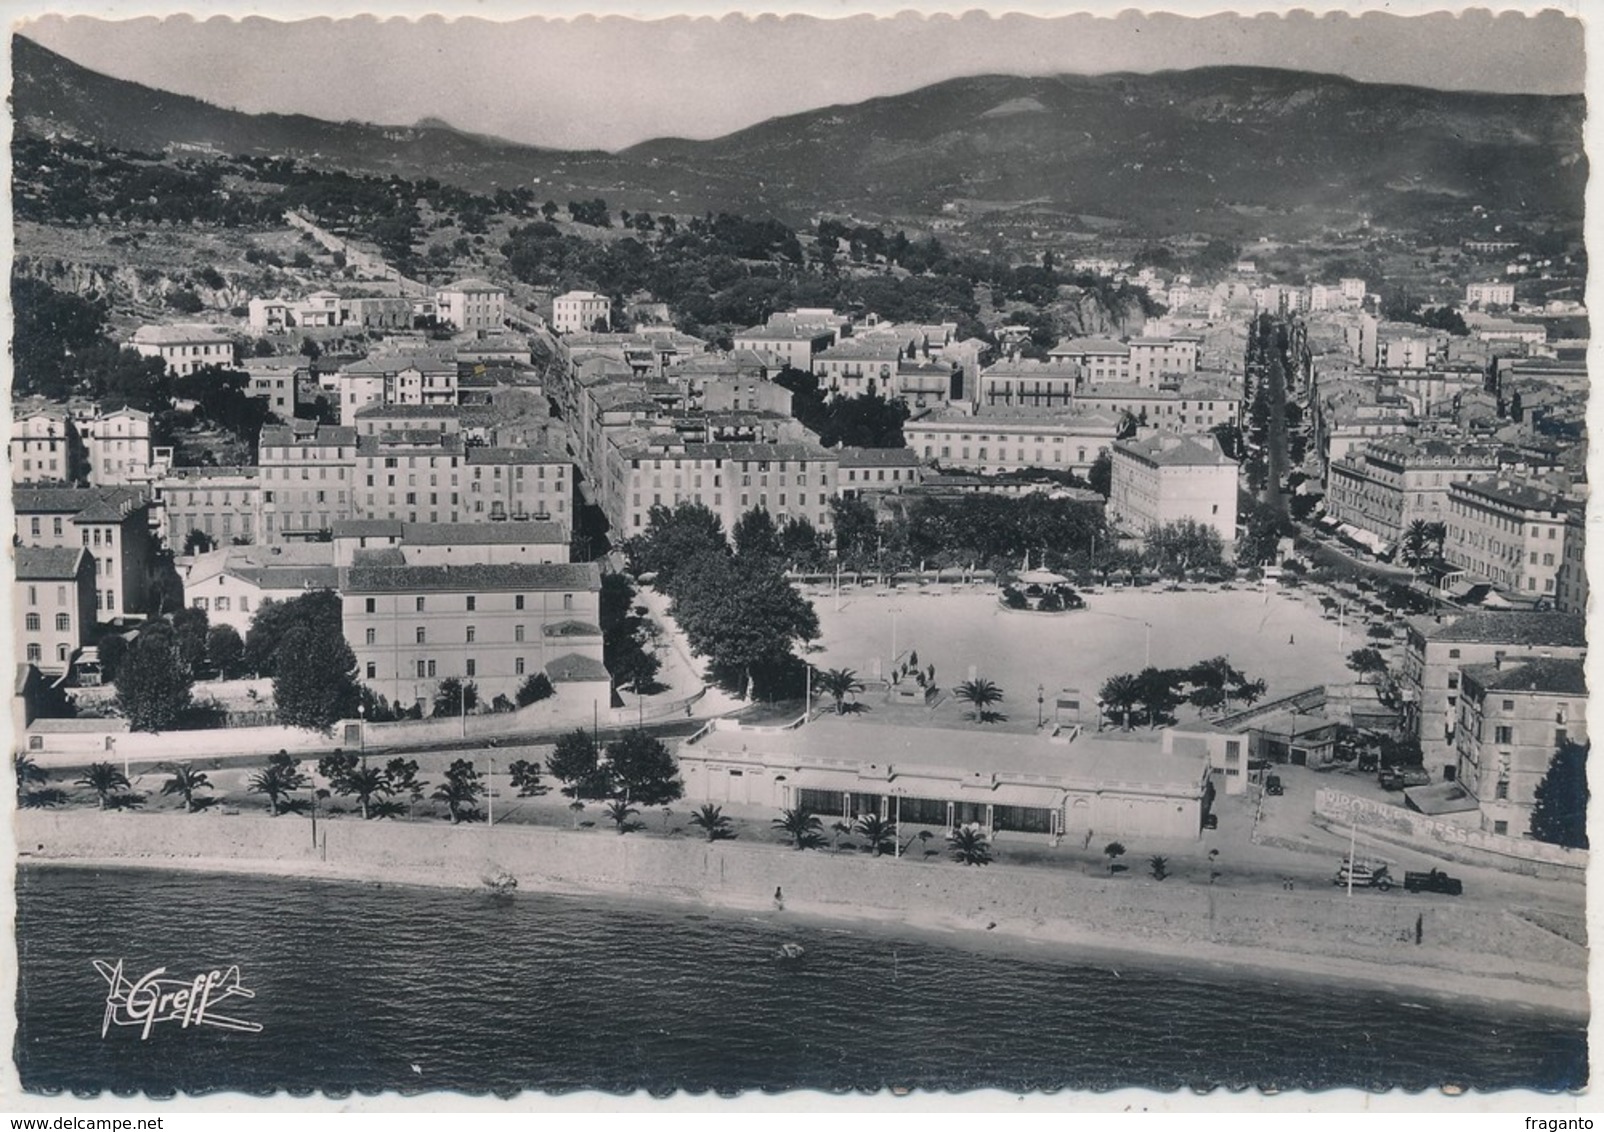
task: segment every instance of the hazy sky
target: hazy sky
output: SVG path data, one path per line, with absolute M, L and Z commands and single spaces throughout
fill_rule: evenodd
M 1191 19 L 1174 16 L 960 16 L 824 19 L 811 16 L 634 20 L 612 16 L 494 22 L 479 18 L 267 20 L 261 17 L 111 21 L 53 15 L 17 25 L 22 33 L 92 69 L 248 111 L 300 112 L 324 118 L 406 124 L 434 116 L 461 128 L 547 146 L 614 149 L 656 136 L 712 137 L 781 114 L 901 92 L 963 74 L 1147 71 L 1225 63 L 1265 65 L 1343 73 L 1360 79 L 1452 88 L 1541 93 L 1579 93 L 1585 77 L 1582 24 L 1560 12 L 1493 17 L 1484 11 L 1458 16 L 1219 16 Z M 479 4 L 435 4 L 435 11 L 495 11 Z M 573 0 L 556 0 L 543 11 L 582 12 Z M 327 3 L 312 11 L 343 11 Z M 228 9 L 194 5 L 202 13 Z

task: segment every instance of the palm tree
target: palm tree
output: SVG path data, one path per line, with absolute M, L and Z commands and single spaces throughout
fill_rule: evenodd
M 484 787 L 480 782 L 478 772 L 468 760 L 460 759 L 453 761 L 446 771 L 443 785 L 435 790 L 432 796 L 435 800 L 445 802 L 448 808 L 449 817 L 452 824 L 477 819 L 477 798 L 484 793 Z
M 1406 529 L 1401 542 L 1401 548 L 1404 559 L 1410 566 L 1419 566 L 1427 557 L 1427 552 L 1431 539 L 1428 523 L 1420 518 L 1412 521 Z
M 376 767 L 363 766 L 351 772 L 344 783 L 345 791 L 357 799 L 364 821 L 372 816 L 370 811 L 376 800 L 387 798 L 396 791 L 388 777 L 383 771 Z
M 793 840 L 794 848 L 798 850 L 815 847 L 823 843 L 821 819 L 802 806 L 789 809 L 784 809 L 780 818 L 772 819 L 771 824 L 783 832 Z
M 184 803 L 186 812 L 193 813 L 203 807 L 197 804 L 196 791 L 213 789 L 205 772 L 196 772 L 189 762 L 176 767 L 161 789 L 162 795 L 179 795 Z
M 255 773 L 248 781 L 247 792 L 265 794 L 269 799 L 271 815 L 276 817 L 291 807 L 288 802 L 291 792 L 306 787 L 310 781 L 304 773 L 299 770 L 298 762 L 283 751 L 269 757 L 267 765 L 264 769 Z
M 692 814 L 689 820 L 691 825 L 700 829 L 705 833 L 709 842 L 727 839 L 734 839 L 736 835 L 731 828 L 731 820 L 723 815 L 720 807 L 710 804 L 705 804 Z
M 966 825 L 954 830 L 948 837 L 949 849 L 954 860 L 967 866 L 989 864 L 991 860 L 989 842 L 984 832 L 977 825 Z
M 83 776 L 76 781 L 75 785 L 84 786 L 94 791 L 98 797 L 100 810 L 106 809 L 108 801 L 117 792 L 131 789 L 131 784 L 123 772 L 110 763 L 100 762 L 91 765 Z
M 884 819 L 877 814 L 870 813 L 861 817 L 854 823 L 853 830 L 864 837 L 868 843 L 866 848 L 871 848 L 876 856 L 882 855 L 886 850 L 887 844 L 891 845 L 894 852 L 897 829 L 896 822 Z
M 626 828 L 629 824 L 629 819 L 639 813 L 638 809 L 630 805 L 626 799 L 619 798 L 612 801 L 606 806 L 605 811 L 609 819 L 614 821 L 617 831 L 621 835 L 627 832 Z
M 1130 713 L 1140 700 L 1141 690 L 1136 677 L 1130 674 L 1118 674 L 1107 678 L 1100 691 L 1100 697 L 1105 707 L 1121 715 L 1123 729 L 1128 731 L 1130 727 Z
M 1163 881 L 1169 874 L 1167 866 L 1167 857 L 1155 855 L 1149 858 L 1150 873 L 1154 880 Z
M 1004 695 L 1003 690 L 990 680 L 978 677 L 973 680 L 967 680 L 953 689 L 955 697 L 973 706 L 973 715 L 977 722 L 985 722 L 989 714 L 986 710 L 990 705 L 1003 701 Z
M 16 775 L 18 797 L 23 796 L 31 786 L 42 784 L 48 780 L 48 774 L 27 754 L 19 752 L 14 755 L 14 768 Z
M 1426 524 L 1426 535 L 1434 549 L 1434 558 L 1440 560 L 1443 556 L 1445 543 L 1448 532 L 1446 524 L 1439 521 L 1434 521 Z
M 845 702 L 846 698 L 864 690 L 865 686 L 857 677 L 854 670 L 837 668 L 821 672 L 818 678 L 819 688 L 834 698 L 837 715 L 844 714 Z

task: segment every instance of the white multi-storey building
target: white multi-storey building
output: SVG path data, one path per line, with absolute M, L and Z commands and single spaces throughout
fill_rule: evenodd
M 1192 520 L 1215 529 L 1226 544 L 1234 542 L 1236 531 L 1237 464 L 1224 455 L 1211 438 L 1160 434 L 1141 440 L 1116 441 L 1112 446 L 1111 491 L 1108 506 L 1109 517 L 1134 533 L 1143 533 L 1176 521 Z

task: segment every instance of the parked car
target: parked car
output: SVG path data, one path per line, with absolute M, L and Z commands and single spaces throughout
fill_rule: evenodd
M 1282 781 L 1277 775 L 1269 775 L 1265 781 L 1265 794 L 1273 796 L 1281 796 L 1284 792 Z
M 1406 872 L 1404 876 L 1404 889 L 1409 892 L 1429 892 L 1455 896 L 1462 896 L 1463 886 L 1460 880 L 1433 868 L 1428 872 Z
M 1351 884 L 1355 887 L 1374 887 L 1383 891 L 1391 890 L 1393 883 L 1387 864 L 1362 860 L 1350 861 L 1344 858 L 1334 879 L 1335 885 L 1344 886 Z
M 1392 767 L 1381 770 L 1379 776 L 1380 786 L 1389 791 L 1427 785 L 1431 782 L 1430 774 L 1421 767 Z

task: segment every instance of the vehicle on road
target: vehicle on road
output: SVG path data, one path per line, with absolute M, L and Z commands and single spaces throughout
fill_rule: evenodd
M 1430 773 L 1419 767 L 1390 767 L 1381 770 L 1379 774 L 1380 785 L 1385 789 L 1390 791 L 1428 785 L 1431 783 Z
M 1266 795 L 1275 796 L 1281 796 L 1284 792 L 1282 781 L 1277 775 L 1269 775 L 1265 781 L 1265 791 Z
M 1335 885 L 1346 886 L 1351 883 L 1353 887 L 1373 887 L 1383 891 L 1391 890 L 1394 882 L 1385 863 L 1360 860 L 1352 861 L 1344 858 L 1334 879 Z
M 1426 872 L 1406 871 L 1404 875 L 1404 889 L 1409 892 L 1428 892 L 1456 896 L 1462 895 L 1463 885 L 1460 880 L 1436 869 Z

